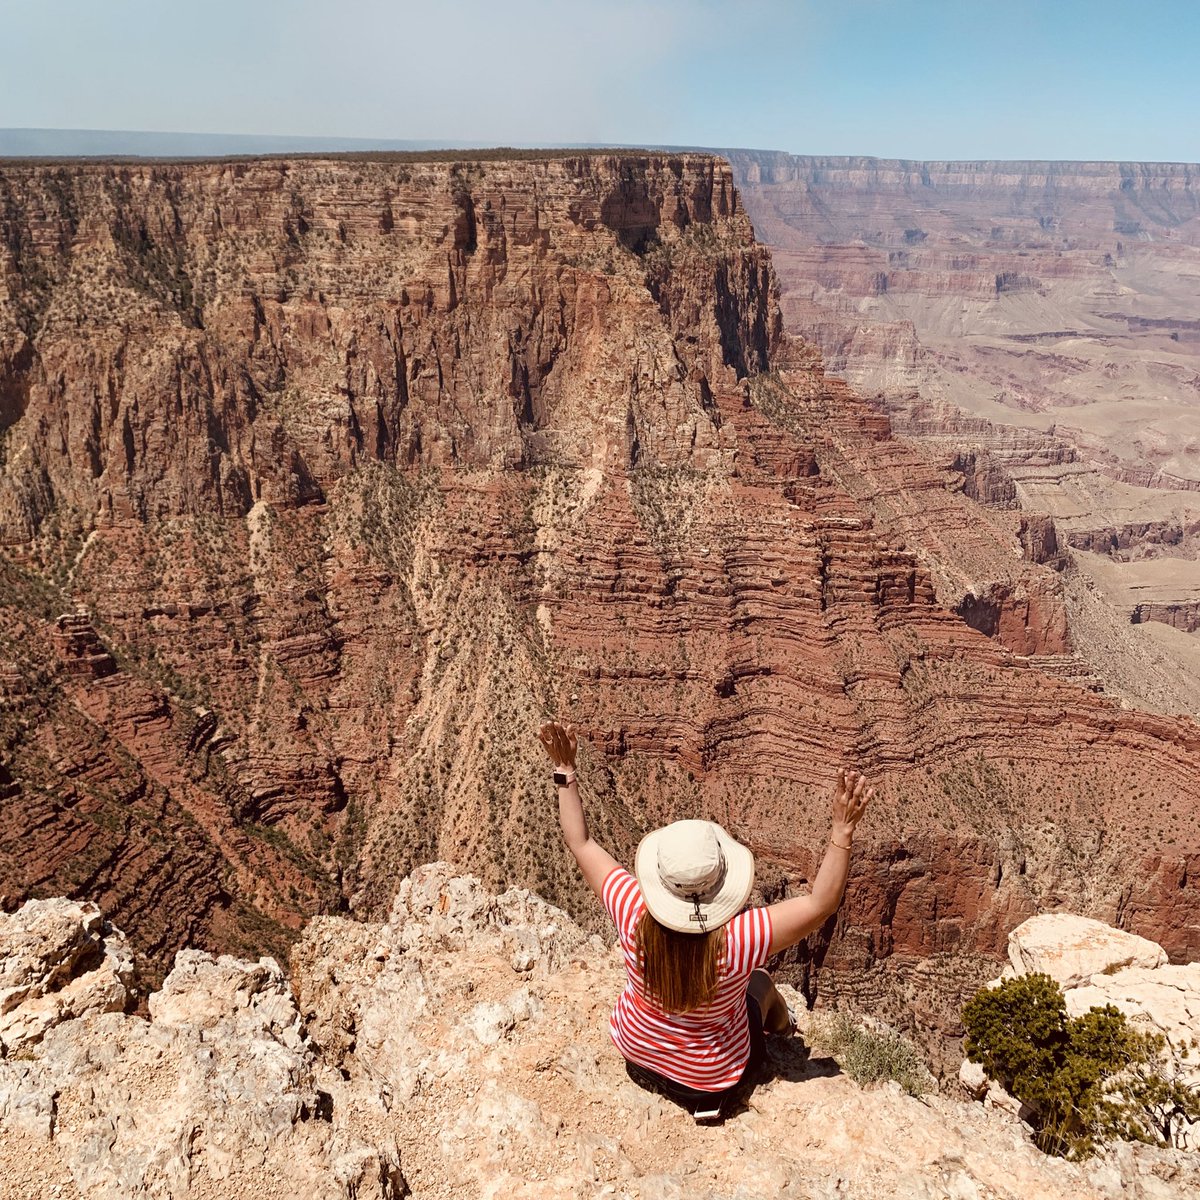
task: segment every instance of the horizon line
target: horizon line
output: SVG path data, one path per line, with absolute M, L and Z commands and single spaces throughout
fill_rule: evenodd
M 806 153 L 765 147 L 668 144 L 659 142 L 608 142 L 494 143 L 489 145 L 462 139 L 412 139 L 351 136 L 250 133 L 223 133 L 159 130 L 135 130 L 29 126 L 25 127 L 0 127 L 0 161 L 38 159 L 86 161 L 90 159 L 175 160 L 208 160 L 237 157 L 254 158 L 293 154 L 311 156 L 363 153 L 485 152 L 491 155 L 504 150 L 531 152 L 610 151 L 721 154 L 731 152 L 780 156 L 807 161 L 849 161 L 907 165 L 915 164 L 966 165 L 988 163 L 1035 165 L 1083 165 L 1200 167 L 1200 162 L 1178 159 L 1088 158 L 995 158 L 980 156 L 926 158 L 856 153 Z M 280 148 L 192 150 L 181 147 L 177 153 L 160 147 L 140 149 L 103 148 L 70 150 L 32 145 L 4 147 L 6 141 L 45 137 L 101 138 L 191 142 L 278 143 Z

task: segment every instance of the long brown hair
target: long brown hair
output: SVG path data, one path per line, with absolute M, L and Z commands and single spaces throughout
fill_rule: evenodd
M 636 943 L 645 989 L 664 1011 L 677 1013 L 694 1011 L 708 1005 L 717 990 L 719 964 L 724 952 L 725 926 L 702 933 L 682 933 L 663 927 L 646 909 L 639 920 L 636 931 Z

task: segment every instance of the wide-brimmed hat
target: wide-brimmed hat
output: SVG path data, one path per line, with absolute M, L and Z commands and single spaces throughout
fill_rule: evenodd
M 726 923 L 743 908 L 755 882 L 753 853 L 734 839 L 720 826 L 707 820 L 681 820 L 647 834 L 638 845 L 634 869 L 649 913 L 662 925 L 678 932 L 705 933 Z

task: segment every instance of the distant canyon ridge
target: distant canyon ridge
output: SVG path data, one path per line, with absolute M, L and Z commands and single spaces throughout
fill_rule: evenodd
M 1034 910 L 1068 905 L 1154 937 L 1176 958 L 1200 957 L 1200 725 L 1169 703 L 1131 705 L 1110 660 L 1146 652 L 1126 614 L 1095 595 L 1082 625 L 1072 572 L 1071 525 L 1022 494 L 1017 427 L 959 421 L 941 442 L 918 416 L 920 379 L 868 399 L 825 369 L 820 329 L 798 338 L 797 273 L 768 224 L 757 241 L 729 164 L 706 153 L 563 153 L 521 157 L 422 155 L 190 163 L 0 163 L 0 889 L 6 902 L 61 893 L 97 899 L 153 965 L 182 945 L 279 954 L 314 912 L 378 916 L 412 865 L 443 858 L 496 883 L 532 886 L 598 930 L 601 915 L 564 852 L 535 728 L 548 714 L 572 715 L 582 730 L 581 768 L 593 831 L 625 859 L 648 828 L 683 815 L 709 815 L 754 847 L 764 899 L 805 887 L 823 850 L 831 783 L 841 763 L 859 763 L 879 786 L 843 911 L 782 968 L 812 996 L 847 999 L 944 1047 L 954 1040 L 962 995 L 995 972 L 1009 929 Z M 1184 457 L 1155 469 L 1183 479 Z M 1067 463 L 1070 445 L 1038 431 Z
M 929 162 L 799 156 L 734 150 L 727 153 L 758 237 L 772 247 L 787 329 L 819 346 L 827 369 L 876 401 L 900 431 L 964 468 L 964 486 L 986 505 L 1027 507 L 1051 515 L 1068 562 L 1065 583 L 1080 651 L 1090 658 L 1113 691 L 1160 711 L 1200 712 L 1200 216 L 1200 165 L 1160 163 L 1044 162 Z M 1121 650 L 1100 625 L 1098 600 L 1137 628 Z

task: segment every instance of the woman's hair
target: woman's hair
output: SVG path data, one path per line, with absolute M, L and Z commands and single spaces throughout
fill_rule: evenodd
M 703 1007 L 711 1001 L 717 990 L 719 964 L 724 950 L 725 926 L 701 934 L 677 932 L 662 926 L 646 909 L 639 920 L 636 931 L 636 943 L 645 989 L 664 1011 L 677 1013 L 692 1011 Z

